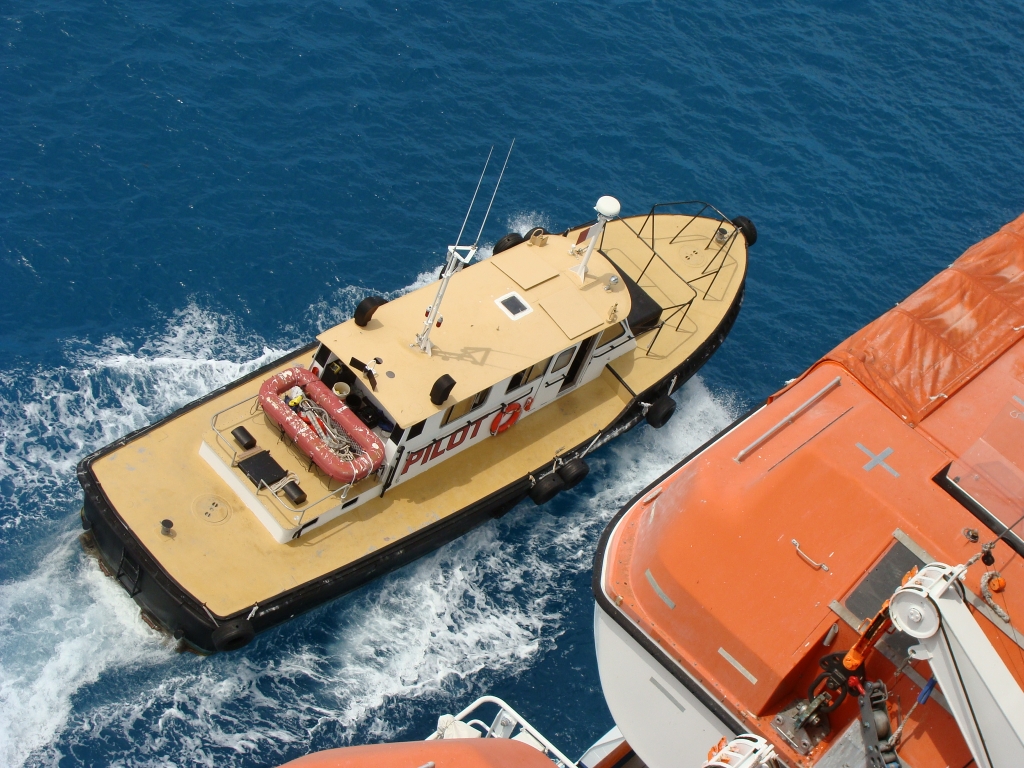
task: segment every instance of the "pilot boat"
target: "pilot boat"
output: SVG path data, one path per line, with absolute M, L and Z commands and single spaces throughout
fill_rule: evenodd
M 706 203 L 658 204 L 642 215 L 620 217 L 618 200 L 602 197 L 595 221 L 554 234 L 537 227 L 524 237 L 513 232 L 498 240 L 490 258 L 474 261 L 477 245 L 451 245 L 438 281 L 390 301 L 372 295 L 359 303 L 353 318 L 325 331 L 305 347 L 86 457 L 77 470 L 84 492 L 83 543 L 142 609 L 143 619 L 179 639 L 181 648 L 206 653 L 238 649 L 262 631 L 393 570 L 505 512 L 528 496 L 539 505 L 585 478 L 588 453 L 644 420 L 656 428 L 669 421 L 675 406 L 669 395 L 698 370 L 723 341 L 739 312 L 754 225 L 744 216 L 731 220 Z
M 616 726 L 574 762 L 500 698 L 483 697 L 456 715 L 443 715 L 426 741 L 327 750 L 288 763 L 289 768 L 568 766 L 590 768 L 1021 768 L 1024 760 L 1024 384 L 1024 215 L 977 245 L 894 309 L 877 319 L 644 489 L 611 520 L 599 542 L 593 574 L 595 643 L 601 687 Z

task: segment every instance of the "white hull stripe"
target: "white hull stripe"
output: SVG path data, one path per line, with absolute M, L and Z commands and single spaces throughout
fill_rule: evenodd
M 662 589 L 656 581 L 650 569 L 646 569 L 645 575 L 652 588 L 655 592 L 665 603 L 670 609 L 674 609 L 676 607 L 674 602 L 669 597 Z
M 723 648 L 720 647 L 717 652 L 724 658 L 738 671 L 753 684 L 757 685 L 757 678 L 755 677 L 738 661 Z

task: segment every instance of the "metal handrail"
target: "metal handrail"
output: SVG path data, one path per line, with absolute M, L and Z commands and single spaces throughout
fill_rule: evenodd
M 257 496 L 268 496 L 283 514 L 291 518 L 297 525 L 301 525 L 307 511 L 317 506 L 331 497 L 340 494 L 339 501 L 344 501 L 353 486 L 351 483 L 342 485 L 318 499 L 300 507 L 289 504 L 290 508 L 285 506 L 283 502 L 265 481 L 261 480 L 256 489 Z M 254 414 L 260 408 L 258 393 L 226 407 L 214 413 L 211 417 L 211 426 L 222 446 L 231 456 L 231 467 L 237 467 L 239 453 L 218 428 L 217 421 L 221 415 L 250 401 L 256 400 L 255 408 L 250 408 L 250 414 Z M 262 494 L 263 490 L 268 490 L 269 494 Z
M 841 377 L 837 375 L 834 379 L 759 437 L 738 453 L 734 458 L 735 462 L 740 463 L 750 456 L 756 450 L 766 443 L 816 404 L 834 389 L 841 385 Z
M 262 495 L 261 492 L 265 489 L 270 492 L 268 495 L 281 510 L 287 515 L 292 515 L 292 519 L 297 525 L 301 525 L 307 511 L 323 502 L 332 496 L 337 495 L 340 491 L 339 501 L 344 501 L 347 497 L 349 491 L 353 487 L 352 484 L 345 484 L 334 490 L 329 492 L 315 501 L 311 502 L 300 508 L 294 506 L 290 509 L 284 506 L 281 500 L 265 481 L 261 480 L 260 484 L 257 488 L 257 495 Z M 297 518 L 293 513 L 298 513 Z
M 216 434 L 224 449 L 230 453 L 232 462 L 231 466 L 237 466 L 237 461 L 238 453 L 217 426 L 217 422 L 220 416 L 227 412 L 252 400 L 256 400 L 256 408 L 250 408 L 250 416 L 259 408 L 258 393 L 228 406 L 216 412 L 211 416 L 210 423 L 211 427 Z
M 660 321 L 654 326 L 642 332 L 640 337 L 655 330 L 655 335 L 646 350 L 645 356 L 650 356 L 654 345 L 660 335 L 662 329 L 681 308 L 682 312 L 677 323 L 676 330 L 679 331 L 682 323 L 688 313 L 689 308 L 692 306 L 692 298 L 691 301 L 679 305 L 675 305 L 662 309 L 663 312 L 670 309 L 674 310 L 668 317 Z M 639 336 L 635 338 L 639 339 Z
M 456 715 L 454 719 L 476 727 L 483 731 L 484 738 L 502 738 L 495 734 L 495 729 L 504 713 L 508 715 L 515 721 L 513 728 L 517 725 L 536 740 L 545 748 L 547 756 L 553 757 L 566 768 L 570 768 L 576 764 L 559 750 L 523 717 L 504 701 L 498 697 L 490 696 L 484 696 L 479 698 Z M 500 708 L 499 713 L 489 727 L 477 718 L 468 722 L 464 719 L 484 704 L 494 704 Z M 424 740 L 435 740 L 441 737 L 440 732 L 436 731 Z M 511 732 L 505 738 L 511 738 Z
M 693 289 L 692 283 L 713 274 L 712 280 L 705 290 L 702 298 L 706 299 L 725 263 L 732 246 L 738 236 L 739 228 L 716 207 L 703 201 L 694 200 L 654 204 L 638 230 L 634 230 L 625 219 L 619 219 L 646 246 L 652 251 L 651 257 L 637 278 L 639 282 L 656 257 L 677 276 Z M 688 281 L 676 272 L 655 247 L 655 214 L 658 208 L 677 206 L 683 205 L 702 205 L 701 209 L 682 226 L 670 240 L 668 244 L 674 244 L 679 236 L 709 208 L 717 214 L 716 220 L 721 224 L 727 222 L 734 227 L 727 240 L 721 244 L 699 277 L 692 281 Z M 651 243 L 647 243 L 642 234 L 649 221 L 651 225 Z M 721 262 L 715 270 L 710 269 L 722 254 Z M 714 240 L 713 234 L 707 245 Z

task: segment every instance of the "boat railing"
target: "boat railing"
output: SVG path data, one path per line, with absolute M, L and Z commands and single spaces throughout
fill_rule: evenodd
M 618 219 L 650 252 L 650 257 L 635 280 L 638 284 L 656 260 L 660 263 L 694 292 L 694 298 L 702 292 L 694 283 L 711 278 L 703 289 L 702 301 L 706 299 L 726 264 L 732 247 L 739 235 L 739 229 L 716 207 L 703 201 L 680 201 L 654 204 L 637 230 L 627 219 Z M 707 248 L 717 244 L 717 250 L 697 278 L 686 280 L 657 249 L 655 228 L 659 209 L 676 208 L 681 206 L 700 206 L 698 211 L 690 215 L 668 240 L 673 245 L 698 218 L 709 218 L 717 221 L 719 225 L 708 239 Z M 693 302 L 693 297 L 690 300 L 662 308 L 664 312 L 670 313 L 640 335 L 654 333 L 645 354 L 649 356 L 663 328 L 675 319 L 677 332 L 681 327 Z M 718 236 L 721 224 L 730 224 L 731 230 L 723 239 Z M 712 211 L 714 215 L 704 216 L 707 211 Z
M 640 337 L 653 332 L 653 336 L 645 351 L 645 356 L 650 356 L 653 348 L 661 332 L 665 325 L 671 322 L 672 318 L 678 314 L 675 330 L 679 331 L 689 309 L 692 304 L 692 299 L 690 302 L 665 308 L 664 307 L 662 312 L 672 310 L 672 313 L 667 317 L 660 320 L 657 324 L 641 333 Z
M 258 496 L 268 498 L 281 512 L 285 517 L 292 520 L 297 525 L 301 525 L 307 512 L 334 496 L 339 501 L 344 501 L 353 484 L 344 484 L 317 499 L 299 507 L 287 504 L 278 496 L 278 492 L 264 481 L 261 480 L 256 490 Z M 214 413 L 211 417 L 211 426 L 220 445 L 231 457 L 231 468 L 238 467 L 239 461 L 245 459 L 245 452 L 239 452 L 231 441 L 223 433 L 218 425 L 220 417 L 233 410 L 251 402 L 248 413 L 251 417 L 261 410 L 258 393 L 228 406 Z M 290 472 L 286 479 L 293 479 Z
M 739 228 L 719 210 L 714 206 L 703 201 L 678 201 L 680 202 L 658 203 L 653 206 L 638 230 L 633 230 L 628 221 L 622 221 L 651 251 L 652 255 L 637 279 L 638 283 L 656 258 L 660 261 L 682 280 L 695 289 L 693 283 L 705 279 L 710 275 L 711 279 L 704 291 L 702 299 L 706 299 L 726 263 L 730 251 L 740 234 Z M 719 225 L 708 239 L 706 249 L 717 243 L 718 249 L 702 271 L 699 277 L 688 281 L 676 272 L 665 258 L 657 251 L 655 231 L 657 219 L 656 214 L 660 208 L 680 207 L 678 206 L 701 206 L 698 212 L 691 215 L 669 240 L 669 244 L 674 244 L 691 225 L 699 218 L 708 218 L 716 220 Z M 724 223 L 729 223 L 731 230 L 724 239 L 718 239 L 719 231 Z M 644 234 L 649 225 L 650 244 Z M 705 217 L 703 213 L 712 210 L 715 215 Z
M 472 728 L 483 738 L 506 738 L 524 742 L 540 750 L 556 764 L 569 768 L 577 764 L 559 750 L 522 716 L 503 700 L 493 696 L 482 696 L 454 716 L 446 715 L 439 719 L 439 728 L 425 740 L 444 739 L 444 732 L 453 722 L 458 721 Z M 478 717 L 474 717 L 478 710 L 487 705 L 497 706 L 499 711 L 489 725 Z
M 240 407 L 248 403 L 252 403 L 249 408 L 249 416 L 253 416 L 260 410 L 259 395 L 257 394 L 227 406 L 212 415 L 210 421 L 211 427 L 215 433 L 218 441 L 223 449 L 231 455 L 231 466 L 237 466 L 239 453 L 236 449 L 232 441 L 225 437 L 218 426 L 219 418 L 228 412 Z

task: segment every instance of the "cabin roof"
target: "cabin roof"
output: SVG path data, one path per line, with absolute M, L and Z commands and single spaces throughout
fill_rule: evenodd
M 433 329 L 430 338 L 434 345 L 432 357 L 413 345 L 439 287 L 436 281 L 402 296 L 378 308 L 364 329 L 351 320 L 322 332 L 317 338 L 347 364 L 352 356 L 366 363 L 378 356 L 376 398 L 401 427 L 409 427 L 626 318 L 631 308 L 629 293 L 621 280 L 608 291 L 609 278 L 619 273 L 596 248 L 588 265 L 588 277 L 583 285 L 568 270 L 580 261 L 569 253 L 576 239 L 552 234 L 544 246 L 523 243 L 486 260 L 474 263 L 452 276 L 441 309 L 442 325 Z M 457 381 L 446 403 L 435 407 L 428 394 L 434 382 L 446 373 Z M 495 301 L 513 292 L 518 293 L 530 309 L 512 320 Z M 609 322 L 609 311 L 616 306 L 616 319 Z

